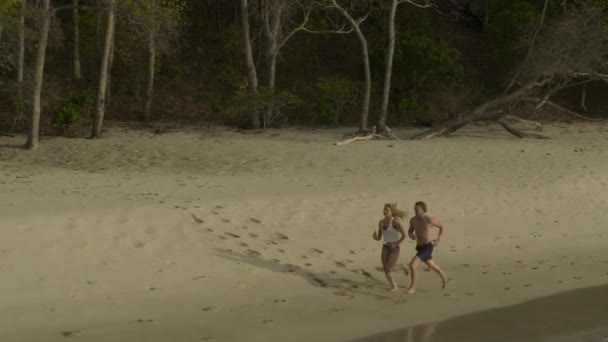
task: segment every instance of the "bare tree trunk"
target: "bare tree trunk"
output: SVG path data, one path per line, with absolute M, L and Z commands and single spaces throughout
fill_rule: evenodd
M 108 12 L 107 23 L 102 60 L 100 70 L 98 92 L 95 113 L 95 118 L 92 133 L 92 137 L 101 137 L 105 109 L 108 69 L 110 57 L 110 52 L 114 33 L 115 21 L 115 0 L 108 0 L 109 5 Z
M 149 122 L 151 118 L 151 111 L 153 95 L 155 70 L 156 54 L 155 35 L 152 29 L 150 29 L 149 34 L 149 40 L 148 49 L 149 55 L 148 78 L 148 82 L 146 91 L 143 118 L 145 122 Z
M 114 58 L 115 52 L 115 34 L 112 34 L 112 39 L 109 58 L 108 67 L 107 77 L 106 88 L 106 106 L 110 105 L 112 101 L 112 77 L 111 72 L 113 65 Z
M 243 47 L 243 52 L 245 56 L 248 74 L 249 84 L 249 89 L 252 94 L 258 93 L 258 84 L 257 73 L 253 57 L 251 40 L 250 38 L 249 15 L 249 11 L 248 0 L 241 0 L 240 3 L 241 10 L 240 19 L 242 27 Z M 258 129 L 260 126 L 259 109 L 251 109 L 250 118 L 250 123 L 253 129 Z
M 360 42 L 364 67 L 365 81 L 365 91 L 361 110 L 360 127 L 360 131 L 364 132 L 368 130 L 368 118 L 371 93 L 371 74 L 367 41 L 360 27 L 361 20 L 357 21 L 348 13 L 348 11 L 339 5 L 336 0 L 331 0 L 333 7 L 337 9 L 346 20 L 348 21 L 355 32 Z
M 102 0 L 96 0 L 96 36 L 95 34 L 96 49 L 98 58 L 100 57 L 102 49 L 101 29 L 102 17 L 103 6 L 102 5 Z
M 21 0 L 21 5 L 19 17 L 18 33 L 19 39 L 19 46 L 18 67 L 18 71 L 17 80 L 19 84 L 23 83 L 24 77 L 24 69 L 25 47 L 25 20 L 26 0 Z
M 72 8 L 73 16 L 73 35 L 74 33 L 73 42 L 73 63 L 74 71 L 73 69 L 74 74 L 73 76 L 75 80 L 81 80 L 82 78 L 81 70 L 80 55 L 79 51 L 80 47 L 79 36 L 79 11 L 78 7 L 79 3 L 79 0 L 73 0 L 73 10 Z
M 361 43 L 361 47 L 362 51 L 364 67 L 365 77 L 365 90 L 363 102 L 361 112 L 360 131 L 368 131 L 368 118 L 370 102 L 371 94 L 371 74 L 369 58 L 367 42 L 362 32 L 358 26 L 356 30 L 358 36 Z
M 582 110 L 585 112 L 587 112 L 586 100 L 587 94 L 587 86 L 588 85 L 584 84 L 582 90 L 581 97 L 581 101 L 580 105 Z
M 41 96 L 43 80 L 46 51 L 50 26 L 50 19 L 51 14 L 50 9 L 50 0 L 42 0 L 42 19 L 40 37 L 38 43 L 35 72 L 34 77 L 33 106 L 30 119 L 27 141 L 25 145 L 26 148 L 32 150 L 38 148 L 39 137 L 41 106 Z
M 388 29 L 388 45 L 385 66 L 384 88 L 383 89 L 381 109 L 381 113 L 379 121 L 379 129 L 383 130 L 386 125 L 390 95 L 392 72 L 395 43 L 395 20 L 398 4 L 398 0 L 392 0 L 392 2 L 389 16 Z

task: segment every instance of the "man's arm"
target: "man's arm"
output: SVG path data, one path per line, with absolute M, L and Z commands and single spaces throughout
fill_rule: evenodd
M 414 218 L 410 219 L 410 225 L 408 231 L 408 235 L 411 240 L 416 240 L 416 237 L 414 233 L 415 232 L 412 220 Z
M 435 240 L 437 244 L 439 242 L 442 236 L 444 231 L 444 227 L 438 220 L 434 218 L 430 218 L 431 227 L 432 226 L 436 227 L 439 229 L 439 233 L 437 239 Z

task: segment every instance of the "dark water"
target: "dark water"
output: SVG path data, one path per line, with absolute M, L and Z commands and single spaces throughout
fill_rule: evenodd
M 445 321 L 430 323 L 380 334 L 359 339 L 353 342 L 490 342 L 498 341 L 539 342 L 608 342 L 608 286 L 600 286 L 561 293 L 556 295 L 537 299 L 513 306 L 484 311 L 457 317 Z

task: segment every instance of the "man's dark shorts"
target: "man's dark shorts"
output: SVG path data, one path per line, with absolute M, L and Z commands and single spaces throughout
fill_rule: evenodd
M 430 241 L 429 243 L 422 245 L 420 245 L 416 246 L 416 252 L 417 250 L 416 256 L 420 258 L 423 262 L 425 262 L 432 259 L 432 255 L 434 246 Z

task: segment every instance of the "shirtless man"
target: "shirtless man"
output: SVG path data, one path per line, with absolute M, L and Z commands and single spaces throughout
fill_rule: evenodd
M 442 283 L 442 288 L 445 288 L 447 279 L 445 275 L 439 267 L 432 259 L 433 248 L 439 244 L 444 228 L 438 220 L 426 215 L 427 207 L 424 202 L 420 201 L 415 203 L 414 211 L 416 215 L 410 219 L 410 226 L 408 231 L 408 235 L 411 239 L 416 241 L 416 254 L 409 263 L 411 282 L 409 287 L 405 292 L 411 294 L 415 293 L 416 277 L 417 267 L 421 262 L 425 262 L 429 268 L 437 273 L 441 277 Z M 431 240 L 430 231 L 431 226 L 439 228 L 439 234 L 436 240 Z

